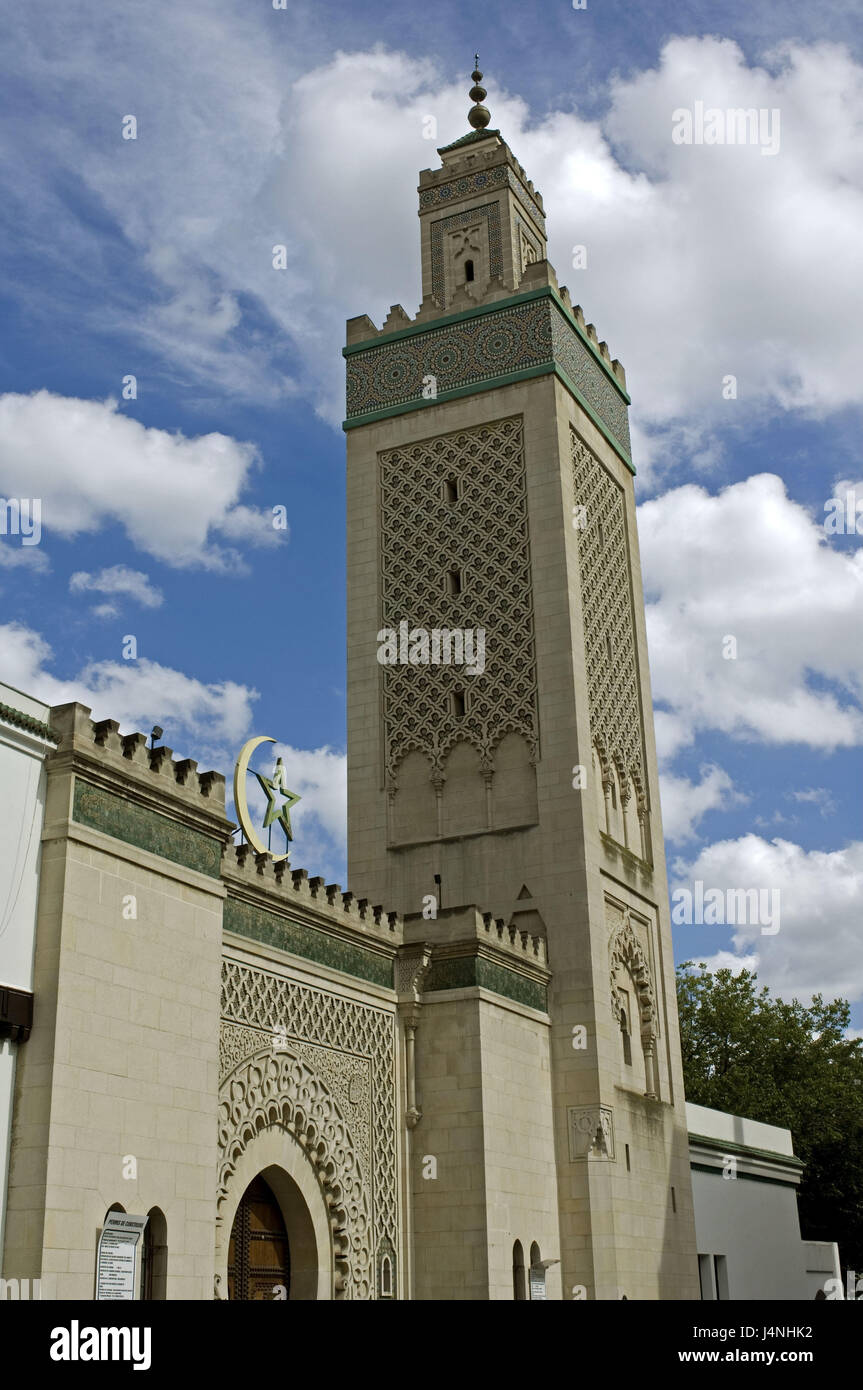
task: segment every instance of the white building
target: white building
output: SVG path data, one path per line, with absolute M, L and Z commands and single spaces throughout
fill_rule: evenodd
M 686 1103 L 700 1279 L 703 1300 L 812 1300 L 828 1279 L 838 1276 L 838 1251 L 836 1245 L 801 1241 L 796 1192 L 805 1166 L 794 1154 L 790 1130 Z
M 3 1242 L 17 1046 L 29 1037 L 33 1014 L 33 962 L 45 789 L 44 758 L 56 746 L 57 738 L 48 728 L 49 707 L 13 688 L 0 683 L 0 905 L 0 1252 Z

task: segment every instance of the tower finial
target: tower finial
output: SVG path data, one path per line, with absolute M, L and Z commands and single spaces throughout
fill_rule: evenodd
M 468 119 L 471 126 L 477 130 L 481 130 L 488 126 L 490 119 L 490 114 L 488 110 L 482 103 L 487 94 L 486 90 L 480 85 L 483 75 L 478 66 L 479 60 L 478 54 L 475 54 L 475 68 L 472 74 L 472 79 L 474 84 L 469 93 L 470 98 L 475 104 L 468 113 Z

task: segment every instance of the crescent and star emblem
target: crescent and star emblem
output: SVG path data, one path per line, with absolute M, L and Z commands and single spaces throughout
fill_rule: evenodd
M 280 756 L 276 762 L 272 778 L 255 772 L 256 779 L 267 797 L 267 805 L 262 827 L 267 830 L 275 823 L 282 825 L 289 847 L 293 838 L 290 819 L 290 809 L 302 798 L 288 789 L 283 761 Z M 270 849 L 262 843 L 252 822 L 246 795 L 246 777 L 251 756 L 263 742 L 276 743 L 275 739 L 268 736 L 259 736 L 248 740 L 241 750 L 235 766 L 233 787 L 235 807 L 240 826 L 247 841 L 258 854 L 271 854 Z M 282 855 L 271 855 L 275 863 L 288 858 L 288 850 Z M 283 799 L 280 805 L 277 800 L 277 795 Z

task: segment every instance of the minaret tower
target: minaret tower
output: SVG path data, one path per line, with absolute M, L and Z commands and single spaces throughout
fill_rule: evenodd
M 624 371 L 559 282 L 547 258 L 544 201 L 488 116 L 478 65 L 472 75 L 470 133 L 438 150 L 442 167 L 420 173 L 419 198 L 423 300 L 414 320 L 396 304 L 379 331 L 365 315 L 347 324 L 349 879 L 354 892 L 404 912 L 418 956 L 406 1035 L 417 1104 L 409 1111 L 404 1180 L 413 1206 L 414 1297 L 519 1298 L 519 1262 L 548 1269 L 549 1298 L 698 1298 L 696 1255 L 671 941 Z M 436 1179 L 421 1167 L 435 1156 Z

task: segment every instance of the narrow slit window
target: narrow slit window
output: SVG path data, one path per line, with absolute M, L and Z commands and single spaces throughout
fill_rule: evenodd
M 629 1146 L 627 1143 L 625 1146 L 625 1150 L 626 1168 L 628 1172 L 631 1171 L 630 1150 Z
M 447 573 L 447 594 L 454 597 L 459 596 L 462 592 L 462 573 L 460 569 L 456 568 L 451 568 Z
M 444 501 L 449 505 L 454 505 L 459 499 L 459 488 L 457 479 L 452 478 L 445 480 L 444 487 Z
M 472 259 L 465 260 L 465 278 L 466 282 L 472 282 L 474 279 L 474 263 Z
M 456 690 L 451 693 L 451 711 L 455 718 L 461 718 L 465 716 L 466 712 L 466 696 L 464 690 Z
M 621 1008 L 620 1025 L 623 1043 L 623 1050 L 625 1065 L 632 1066 L 632 1057 L 631 1038 L 626 1011 Z

